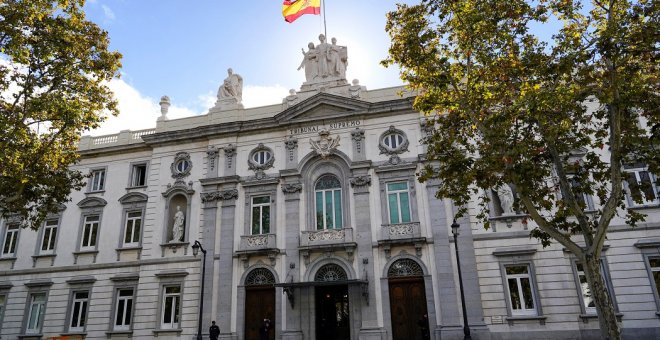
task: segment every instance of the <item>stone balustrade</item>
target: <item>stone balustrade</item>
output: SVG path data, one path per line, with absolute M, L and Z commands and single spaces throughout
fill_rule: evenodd
M 117 134 L 98 136 L 82 136 L 79 142 L 78 149 L 81 151 L 109 147 L 126 145 L 138 143 L 142 143 L 143 141 L 141 137 L 147 135 L 155 133 L 155 129 L 146 129 L 142 130 L 133 131 L 129 130 L 123 130 Z

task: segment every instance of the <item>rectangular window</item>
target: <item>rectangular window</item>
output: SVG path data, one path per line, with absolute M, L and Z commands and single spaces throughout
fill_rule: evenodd
M 55 245 L 57 234 L 59 220 L 47 220 L 44 225 L 43 230 L 41 246 L 40 250 L 42 254 L 49 254 L 54 252 L 55 248 Z
M 596 310 L 595 303 L 588 284 L 586 276 L 583 269 L 583 265 L 576 261 L 576 268 L 580 289 L 582 304 L 584 308 L 586 314 L 595 314 Z
M 328 189 L 326 190 L 322 190 L 316 191 L 316 212 L 317 230 L 330 229 L 341 229 L 342 227 L 341 189 Z
M 395 224 L 411 222 L 410 204 L 408 186 L 407 182 L 387 183 L 387 194 L 389 211 L 390 221 L 391 224 Z
M 27 316 L 28 318 L 27 320 L 25 334 L 39 334 L 41 331 L 46 305 L 46 293 L 32 293 L 29 299 L 29 308 Z
M 129 330 L 132 322 L 133 300 L 134 291 L 133 288 L 121 288 L 117 290 L 115 306 L 115 311 L 114 324 L 113 329 L 118 331 L 125 330 Z
M 655 296 L 660 296 L 660 258 L 658 257 L 650 257 L 649 260 L 650 269 L 652 277 L 653 282 L 651 283 L 654 285 L 657 295 Z
M 6 295 L 1 295 L 0 293 L 0 330 L 2 329 L 2 325 L 5 308 L 6 302 Z
M 86 324 L 86 319 L 88 307 L 89 297 L 89 291 L 79 291 L 73 293 L 72 297 L 71 306 L 71 314 L 69 332 L 83 332 Z
M 582 191 L 580 183 L 576 178 L 570 178 L 569 181 L 575 195 L 575 199 L 583 210 L 594 210 L 593 203 L 591 197 L 587 194 Z
M 251 231 L 253 235 L 262 234 L 266 234 L 270 233 L 270 196 L 261 196 L 257 197 L 252 197 L 252 222 Z
M 513 316 L 520 315 L 537 315 L 535 298 L 533 293 L 531 280 L 528 265 L 512 265 L 510 266 L 505 266 L 505 271 L 510 301 L 511 312 Z
M 161 317 L 161 329 L 179 329 L 181 294 L 181 285 L 169 285 L 163 287 L 163 301 Z
M 85 217 L 82 234 L 81 246 L 81 250 L 96 250 L 96 242 L 100 219 L 98 215 L 91 215 Z
M 91 173 L 91 184 L 90 191 L 103 191 L 105 186 L 105 169 L 101 169 L 97 170 L 93 170 Z
M 627 169 L 626 181 L 628 188 L 629 202 L 631 206 L 638 206 L 656 204 L 660 204 L 660 199 L 658 196 L 658 189 L 656 186 L 656 180 L 655 175 L 643 168 L 636 169 Z
M 17 243 L 18 239 L 18 235 L 20 228 L 18 224 L 8 224 L 6 228 L 2 253 L 2 256 L 10 257 L 16 255 Z
M 130 180 L 131 187 L 135 187 L 144 186 L 146 185 L 147 167 L 147 164 L 142 163 L 144 164 L 136 164 L 132 165 L 131 172 L 131 182 Z
M 124 239 L 124 247 L 133 246 L 138 246 L 140 242 L 141 231 L 142 217 L 142 211 L 134 211 L 132 212 L 127 212 Z

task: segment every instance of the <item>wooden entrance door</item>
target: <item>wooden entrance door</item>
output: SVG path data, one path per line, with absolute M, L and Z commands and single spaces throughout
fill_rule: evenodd
M 424 282 L 422 277 L 407 277 L 403 278 L 389 278 L 389 292 L 392 330 L 393 340 L 407 340 L 422 339 L 422 331 L 419 322 L 427 312 L 426 304 L 427 304 L 425 293 Z
M 316 340 L 350 340 L 350 319 L 349 306 L 348 289 L 347 285 L 333 285 L 331 286 L 319 286 L 315 288 L 316 293 L 315 295 L 316 307 L 315 311 L 316 315 Z
M 260 328 L 263 324 L 263 320 L 267 318 L 271 320 L 271 325 L 269 333 L 269 340 L 274 340 L 275 338 L 275 296 L 275 289 L 272 285 L 259 287 L 251 286 L 246 287 L 245 316 L 245 340 L 260 340 Z

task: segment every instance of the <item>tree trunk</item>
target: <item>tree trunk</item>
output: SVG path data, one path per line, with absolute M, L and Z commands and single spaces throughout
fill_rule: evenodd
M 616 314 L 612 300 L 608 293 L 607 287 L 602 274 L 600 260 L 588 254 L 583 262 L 584 271 L 596 307 L 602 339 L 611 340 L 621 340 L 621 329 L 616 317 Z

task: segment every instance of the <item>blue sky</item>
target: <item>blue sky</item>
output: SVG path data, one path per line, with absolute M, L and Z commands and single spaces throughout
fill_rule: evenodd
M 322 16 L 304 15 L 292 24 L 284 22 L 281 12 L 282 0 L 243 1 L 207 0 L 88 0 L 85 9 L 89 18 L 109 32 L 111 48 L 123 54 L 122 78 L 110 85 L 120 102 L 121 115 L 108 120 L 101 129 L 92 132 L 93 135 L 115 133 L 123 129 L 133 130 L 153 127 L 159 112 L 157 104 L 161 95 L 169 95 L 173 105 L 169 112 L 172 118 L 206 113 L 213 104 L 218 87 L 226 76 L 228 66 L 244 78 L 244 105 L 248 107 L 279 103 L 292 87 L 298 90 L 304 79 L 304 72 L 296 70 L 302 59 L 301 49 L 311 41 L 318 43 L 318 34 L 323 32 Z M 396 8 L 396 3 L 412 1 L 394 0 L 328 0 L 325 5 L 328 37 L 337 37 L 339 45 L 348 46 L 348 62 L 347 77 L 349 81 L 356 78 L 369 89 L 401 85 L 396 68 L 385 69 L 378 63 L 386 57 L 389 40 L 384 30 L 386 13 Z

